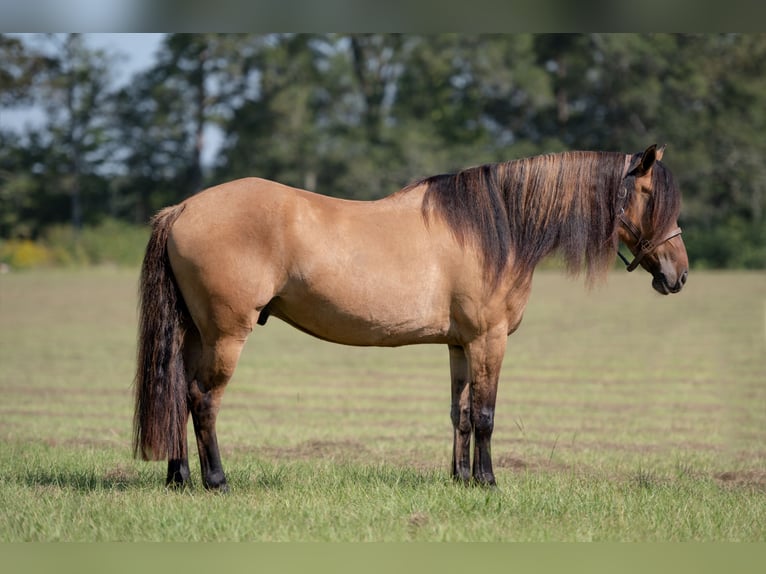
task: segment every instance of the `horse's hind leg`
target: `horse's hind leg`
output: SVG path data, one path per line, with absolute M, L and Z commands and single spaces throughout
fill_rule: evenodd
M 190 470 L 188 460 L 188 448 L 186 434 L 184 431 L 181 439 L 180 450 L 181 456 L 178 458 L 169 459 L 168 464 L 168 469 L 166 481 L 166 486 L 173 488 L 180 488 L 188 485 L 190 477 Z M 188 411 L 186 421 L 188 424 Z M 183 427 L 186 428 L 186 422 Z
M 188 458 L 188 448 L 187 433 L 183 432 L 180 438 L 179 452 L 181 453 L 179 458 L 169 459 L 166 482 L 166 486 L 173 488 L 183 487 L 189 484 L 190 478 L 190 470 Z M 200 362 L 202 348 L 199 333 L 193 325 L 187 328 L 184 338 L 183 350 L 184 356 L 185 373 L 187 382 L 193 381 Z M 187 426 L 189 414 L 188 408 L 184 425 L 184 430 Z
M 222 491 L 228 490 L 220 456 L 216 433 L 216 420 L 224 390 L 234 372 L 244 341 L 228 337 L 218 339 L 213 345 L 203 344 L 199 367 L 189 389 L 189 401 L 199 455 L 204 488 Z

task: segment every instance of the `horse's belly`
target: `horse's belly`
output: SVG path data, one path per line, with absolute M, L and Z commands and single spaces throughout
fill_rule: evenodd
M 449 329 L 449 313 L 426 297 L 419 298 L 399 293 L 389 293 L 384 297 L 378 296 L 360 297 L 361 293 L 348 288 L 344 290 L 339 287 L 339 292 L 335 297 L 329 294 L 305 291 L 295 295 L 287 293 L 276 298 L 269 306 L 269 313 L 318 338 L 342 344 L 365 346 L 395 346 L 411 344 L 445 342 Z

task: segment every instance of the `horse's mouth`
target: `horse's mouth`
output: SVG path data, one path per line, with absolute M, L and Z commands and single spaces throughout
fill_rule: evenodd
M 659 294 L 666 295 L 673 293 L 677 293 L 683 288 L 683 281 L 678 281 L 675 285 L 671 286 L 668 282 L 666 276 L 662 273 L 658 273 L 653 277 L 652 286 Z

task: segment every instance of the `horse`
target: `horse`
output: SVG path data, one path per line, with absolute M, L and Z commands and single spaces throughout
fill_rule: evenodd
M 605 278 L 621 242 L 635 255 L 627 270 L 642 267 L 651 274 L 653 289 L 664 295 L 679 292 L 688 278 L 688 259 L 678 223 L 681 196 L 669 169 L 661 161 L 665 146 L 651 145 L 642 152 L 569 151 L 483 165 L 422 179 L 382 199 L 371 201 L 342 200 L 258 178 L 240 179 L 212 187 L 164 209 L 151 220 L 152 230 L 141 269 L 133 447 L 136 458 L 168 461 L 166 485 L 177 488 L 190 482 L 186 428 L 191 414 L 204 488 L 223 492 L 228 489 L 217 442 L 216 421 L 223 395 L 250 332 L 273 316 L 317 338 L 346 345 L 390 347 L 413 344 L 442 344 L 448 347 L 451 384 L 450 416 L 453 427 L 452 478 L 466 484 L 496 486 L 491 453 L 497 387 L 508 336 L 518 329 L 531 290 L 534 268 L 546 256 L 557 251 L 572 275 L 585 271 L 588 282 Z

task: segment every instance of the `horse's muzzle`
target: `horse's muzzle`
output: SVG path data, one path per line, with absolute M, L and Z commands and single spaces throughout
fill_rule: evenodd
M 686 282 L 688 275 L 688 270 L 684 270 L 679 276 L 677 280 L 673 283 L 670 282 L 665 274 L 661 272 L 659 272 L 653 277 L 652 286 L 658 292 L 664 295 L 680 292 Z

